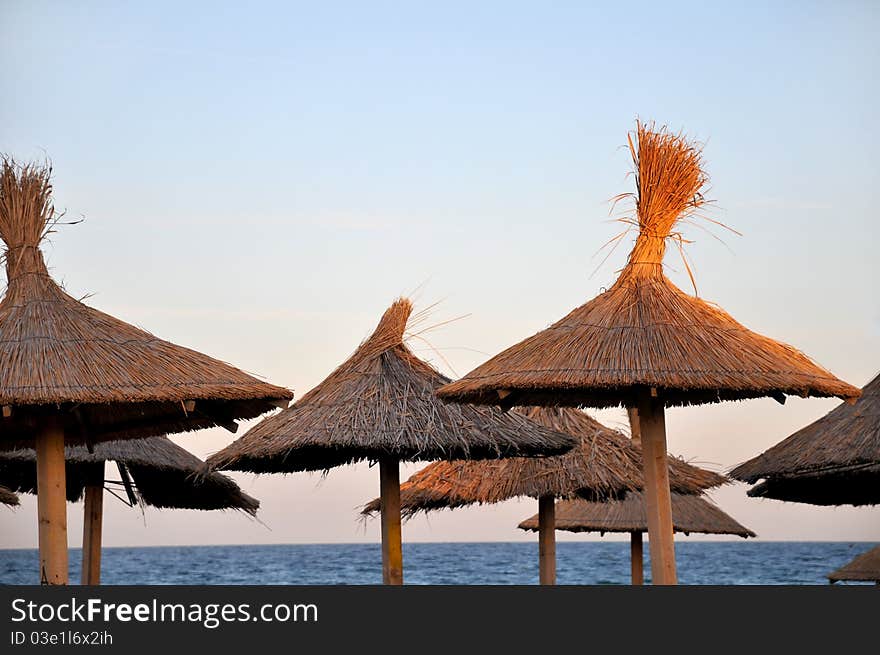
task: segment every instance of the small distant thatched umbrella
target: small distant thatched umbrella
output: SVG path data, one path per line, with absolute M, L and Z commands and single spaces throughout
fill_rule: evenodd
M 399 496 L 399 462 L 451 458 L 494 458 L 512 455 L 551 455 L 566 451 L 574 445 L 574 439 L 528 421 L 524 416 L 505 413 L 496 408 L 481 408 L 442 403 L 435 397 L 435 390 L 450 380 L 413 354 L 403 341 L 412 306 L 409 300 L 399 299 L 385 312 L 373 334 L 333 373 L 288 409 L 259 423 L 241 438 L 207 460 L 212 468 L 263 473 L 325 470 L 361 460 L 379 461 L 382 523 L 383 579 L 386 584 L 402 584 L 402 567 Z
M 5 487 L 0 486 L 0 504 L 11 506 L 15 506 L 19 505 L 19 499 L 17 495 L 10 490 Z
M 58 221 L 51 198 L 50 168 L 37 165 L 19 165 L 5 156 L 0 164 L 0 234 L 5 246 L 7 288 L 0 305 L 0 449 L 35 446 L 37 463 L 40 564 L 41 583 L 67 584 L 67 568 L 64 444 L 87 444 L 107 440 L 149 437 L 216 426 L 234 430 L 236 419 L 256 417 L 293 397 L 287 389 L 267 384 L 227 364 L 187 348 L 177 346 L 85 305 L 64 292 L 49 275 L 39 246 Z
M 718 307 L 681 291 L 664 275 L 663 262 L 667 238 L 682 241 L 674 226 L 699 211 L 705 202 L 702 191 L 708 179 L 702 169 L 700 150 L 681 136 L 637 124 L 636 143 L 630 140 L 637 190 L 633 197 L 636 215 L 630 222 L 638 227 L 638 237 L 627 264 L 612 287 L 541 332 L 501 352 L 470 373 L 437 391 L 445 400 L 492 405 L 564 405 L 586 407 L 637 406 L 641 421 L 653 580 L 660 584 L 676 584 L 671 502 L 666 467 L 665 407 L 770 396 L 783 403 L 786 395 L 857 398 L 859 390 L 842 381 L 792 347 L 751 332 Z
M 647 518 L 645 501 L 642 492 L 629 492 L 624 499 L 601 502 L 594 502 L 577 499 L 558 502 L 556 509 L 556 529 L 572 532 L 627 533 L 641 535 L 647 531 Z M 671 497 L 673 528 L 675 532 L 685 533 L 736 535 L 744 538 L 755 537 L 755 533 L 740 524 L 703 496 L 673 493 Z M 633 586 L 643 584 L 643 559 L 640 539 L 631 542 L 631 577 Z M 535 515 L 518 524 L 520 529 L 534 531 L 539 530 L 539 515 Z
M 105 484 L 115 496 L 111 484 L 121 485 L 129 505 L 146 505 L 162 509 L 239 510 L 255 516 L 260 502 L 244 493 L 233 480 L 221 474 L 209 472 L 202 460 L 164 437 L 96 443 L 91 453 L 85 446 L 69 446 L 65 447 L 66 499 L 72 503 L 84 498 L 82 584 L 97 585 L 100 581 L 103 499 Z M 0 452 L 0 483 L 20 492 L 37 494 L 37 470 L 36 453 L 32 448 Z M 105 480 L 105 462 L 115 462 L 120 476 L 118 483 Z
M 880 374 L 863 388 L 861 397 L 852 405 L 842 404 L 821 418 L 801 429 L 760 455 L 738 466 L 731 471 L 731 476 L 749 483 L 761 482 L 749 491 L 749 495 L 817 505 L 874 505 L 880 503 Z
M 873 581 L 880 585 L 880 545 L 858 556 L 842 567 L 827 575 L 831 584 L 840 581 Z
M 415 474 L 401 486 L 401 509 L 406 516 L 443 508 L 453 509 L 473 504 L 489 504 L 525 496 L 539 500 L 539 579 L 541 584 L 555 584 L 555 499 L 579 497 L 594 500 L 615 498 L 642 487 L 642 452 L 622 434 L 606 427 L 580 410 L 569 408 L 533 408 L 518 410 L 537 423 L 577 437 L 580 445 L 564 455 L 544 458 L 511 458 L 494 461 L 442 461 L 430 465 Z M 670 482 L 678 492 L 695 494 L 728 481 L 725 477 L 687 464 L 669 456 Z M 381 504 L 378 498 L 363 506 L 362 514 L 376 513 Z

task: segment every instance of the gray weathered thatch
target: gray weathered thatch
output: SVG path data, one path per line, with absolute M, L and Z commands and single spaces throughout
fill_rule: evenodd
M 584 412 L 571 408 L 526 408 L 513 410 L 541 424 L 577 437 L 581 445 L 563 455 L 543 458 L 510 458 L 482 461 L 444 461 L 433 463 L 410 477 L 401 487 L 401 509 L 404 515 L 411 516 L 420 511 L 495 503 L 522 496 L 537 498 L 548 496 L 563 498 L 578 497 L 599 500 L 618 497 L 629 491 L 642 489 L 641 451 L 623 434 L 606 427 Z M 690 465 L 675 457 L 668 457 L 671 487 L 677 491 L 694 494 L 728 482 L 724 476 Z M 362 513 L 370 514 L 379 510 L 379 500 L 375 499 L 364 506 Z
M 0 404 L 2 408 L 0 449 L 29 445 L 49 420 L 61 420 L 67 444 L 150 436 L 217 426 L 234 428 L 234 420 L 256 417 L 292 397 L 292 392 L 257 379 L 232 366 L 195 351 L 171 343 L 88 306 L 67 294 L 50 276 L 39 245 L 58 221 L 52 205 L 50 169 L 36 165 L 19 165 L 5 156 L 0 164 L 0 236 L 3 240 L 7 287 L 0 306 Z
M 502 351 L 469 373 L 437 391 L 446 400 L 494 405 L 565 405 L 585 407 L 637 406 L 639 394 L 651 388 L 666 407 L 770 396 L 783 400 L 785 395 L 857 398 L 860 391 L 831 374 L 793 347 L 749 331 L 718 306 L 679 290 L 664 274 L 663 259 L 667 239 L 677 238 L 676 225 L 699 212 L 705 201 L 702 193 L 707 181 L 699 148 L 679 136 L 639 123 L 636 144 L 630 143 L 635 166 L 636 194 L 630 194 L 635 201 L 636 217 L 628 219 L 640 232 L 624 269 L 610 288 L 544 330 Z
M 456 458 L 493 458 L 501 456 L 555 454 L 566 451 L 575 444 L 572 438 L 531 422 L 521 415 L 503 412 L 496 408 L 483 408 L 443 403 L 436 398 L 434 391 L 447 382 L 447 378 L 413 354 L 404 342 L 405 331 L 412 309 L 411 301 L 400 298 L 386 311 L 373 334 L 361 344 L 354 354 L 319 384 L 286 410 L 265 419 L 229 446 L 207 460 L 212 468 L 249 471 L 260 473 L 322 470 L 362 460 L 376 460 L 385 457 L 406 461 Z
M 5 487 L 0 486 L 0 504 L 11 506 L 17 506 L 19 503 L 19 499 L 17 495 L 10 490 Z
M 861 397 L 852 405 L 842 404 L 821 418 L 806 426 L 758 456 L 734 468 L 731 472 L 732 477 L 751 483 L 762 481 L 749 491 L 749 495 L 819 505 L 871 505 L 880 503 L 880 374 L 863 388 Z
M 208 472 L 202 460 L 164 437 L 153 437 L 143 439 L 102 442 L 95 445 L 92 454 L 83 446 L 68 446 L 65 450 L 66 486 L 68 501 L 75 502 L 81 499 L 93 467 L 109 461 L 116 462 L 123 482 L 130 475 L 135 499 L 144 504 L 158 508 L 211 510 L 222 509 L 236 509 L 255 516 L 260 502 L 243 492 L 236 483 L 225 475 Z M 0 483 L 18 492 L 36 493 L 37 488 L 35 451 L 30 448 L 0 452 Z
M 841 581 L 872 581 L 880 584 L 880 546 L 878 546 L 858 556 L 842 567 L 827 575 L 831 583 Z
M 558 501 L 555 510 L 555 529 L 573 532 L 618 532 L 622 533 L 647 532 L 647 517 L 643 495 L 638 492 L 630 492 L 624 499 L 601 502 L 592 502 L 578 499 Z M 756 536 L 754 532 L 743 526 L 702 495 L 688 495 L 673 493 L 671 497 L 674 531 L 687 535 L 691 533 L 735 535 L 745 538 Z M 518 528 L 537 532 L 539 525 L 537 514 L 519 523 Z

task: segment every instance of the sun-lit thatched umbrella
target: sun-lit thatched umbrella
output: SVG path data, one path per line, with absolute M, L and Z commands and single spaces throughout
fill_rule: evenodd
M 86 444 L 105 440 L 139 438 L 217 426 L 234 430 L 236 419 L 256 417 L 292 397 L 288 390 L 267 384 L 227 364 L 187 348 L 179 347 L 94 309 L 68 295 L 50 276 L 39 246 L 57 222 L 51 197 L 50 169 L 36 164 L 20 165 L 4 156 L 0 168 L 0 236 L 4 241 L 7 288 L 0 307 L 0 449 L 35 446 L 37 463 L 40 564 L 40 580 L 49 584 L 67 584 L 67 568 L 64 444 Z
M 827 575 L 831 584 L 841 581 L 864 581 L 880 583 L 880 546 L 878 546 L 858 556 L 842 567 Z
M 579 499 L 560 501 L 556 507 L 556 529 L 572 532 L 626 533 L 642 535 L 647 529 L 646 507 L 643 494 L 639 492 L 629 492 L 624 499 L 601 502 L 593 502 Z M 672 492 L 671 497 L 673 528 L 675 532 L 684 533 L 735 535 L 745 538 L 756 536 L 754 532 L 741 525 L 702 495 L 687 495 Z M 643 583 L 643 558 L 640 539 L 632 543 L 639 545 L 631 550 L 631 584 L 638 585 Z M 519 529 L 534 531 L 539 530 L 539 515 L 535 515 L 519 523 Z
M 260 503 L 242 491 L 235 482 L 222 474 L 209 472 L 202 460 L 164 437 L 152 437 L 143 439 L 102 442 L 95 445 L 91 454 L 85 446 L 69 446 L 65 448 L 66 498 L 72 503 L 84 498 L 82 584 L 96 585 L 100 582 L 103 499 L 105 485 L 115 495 L 112 485 L 123 489 L 129 504 L 148 505 L 156 508 L 214 510 L 234 509 L 255 515 Z M 11 451 L 0 451 L 0 482 L 18 492 L 37 494 L 36 452 L 32 449 L 19 449 Z M 105 462 L 115 462 L 120 478 L 118 482 L 105 481 Z
M 563 455 L 538 459 L 512 458 L 493 461 L 445 461 L 432 464 L 413 475 L 401 487 L 401 507 L 404 515 L 444 508 L 452 509 L 474 504 L 489 504 L 525 496 L 539 499 L 539 579 L 541 584 L 555 584 L 555 499 L 579 497 L 594 500 L 603 500 L 622 496 L 624 492 L 642 488 L 642 452 L 622 434 L 606 427 L 580 410 L 569 408 L 532 408 L 519 410 L 533 421 L 579 438 L 579 446 Z M 669 457 L 670 482 L 677 491 L 694 494 L 728 481 L 725 477 L 687 464 L 680 460 Z M 372 514 L 380 508 L 379 498 L 363 506 L 362 514 Z
M 770 396 L 782 402 L 786 395 L 858 398 L 859 390 L 842 381 L 792 347 L 749 331 L 719 307 L 680 291 L 664 274 L 663 261 L 667 239 L 682 240 L 675 226 L 700 211 L 707 178 L 702 169 L 700 150 L 681 136 L 638 123 L 635 143 L 630 140 L 636 178 L 635 215 L 630 221 L 640 230 L 634 247 L 616 282 L 607 290 L 546 329 L 505 350 L 460 379 L 437 391 L 445 400 L 490 405 L 564 405 L 586 407 L 637 406 L 641 421 L 653 580 L 660 584 L 675 584 L 676 578 L 670 498 L 666 467 L 665 407 Z
M 0 503 L 9 506 L 15 506 L 19 505 L 19 499 L 17 495 L 10 490 L 0 485 Z
M 738 466 L 730 472 L 733 477 L 751 483 L 764 479 L 749 491 L 749 495 L 817 505 L 874 505 L 880 503 L 880 374 L 863 387 L 861 396 L 855 404 L 842 404 L 821 418 L 801 429 L 760 455 Z
M 210 466 L 219 469 L 250 471 L 255 473 L 317 471 L 363 460 L 379 461 L 382 510 L 383 581 L 389 584 L 402 584 L 402 566 L 399 497 L 399 462 L 451 458 L 492 458 L 514 455 L 558 454 L 574 446 L 573 438 L 532 423 L 520 415 L 504 413 L 498 409 L 444 404 L 433 393 L 449 379 L 413 354 L 403 341 L 412 306 L 409 300 L 399 299 L 385 312 L 373 334 L 333 373 L 288 409 L 259 423 L 241 438 L 207 460 Z

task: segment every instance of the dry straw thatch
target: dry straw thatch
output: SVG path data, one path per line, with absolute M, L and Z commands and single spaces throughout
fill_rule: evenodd
M 836 396 L 849 400 L 858 398 L 859 390 L 842 381 L 792 347 L 749 331 L 719 307 L 679 290 L 664 274 L 662 263 L 667 239 L 683 242 L 676 226 L 699 214 L 704 204 L 703 189 L 707 180 L 702 168 L 700 149 L 679 136 L 638 123 L 637 146 L 630 141 L 638 192 L 629 196 L 634 200 L 637 218 L 625 219 L 640 230 L 627 264 L 612 287 L 546 329 L 501 352 L 460 379 L 443 387 L 438 393 L 446 400 L 495 405 L 563 405 L 587 407 L 635 406 L 640 392 L 653 388 L 666 407 L 770 396 L 782 401 L 785 394 L 801 396 Z
M 823 417 L 801 429 L 760 455 L 734 468 L 731 472 L 731 476 L 749 483 L 762 482 L 749 491 L 749 495 L 820 505 L 871 505 L 880 503 L 880 374 L 863 387 L 861 398 L 853 405 L 842 404 Z
M 260 502 L 243 492 L 236 483 L 225 475 L 208 472 L 202 460 L 163 436 L 142 439 L 104 442 L 95 445 L 92 454 L 83 446 L 69 446 L 65 448 L 66 493 L 70 503 L 81 500 L 94 466 L 99 464 L 102 470 L 105 462 L 116 462 L 124 482 L 130 476 L 134 498 L 138 503 L 158 508 L 210 510 L 235 509 L 255 516 Z M 0 483 L 21 493 L 37 493 L 36 460 L 35 451 L 30 448 L 0 452 Z
M 577 499 L 560 501 L 555 508 L 555 529 L 573 532 L 605 532 L 640 533 L 647 532 L 647 517 L 643 494 L 631 491 L 624 499 L 604 502 L 593 502 Z M 743 526 L 703 496 L 673 493 L 671 497 L 674 531 L 687 535 L 693 533 L 735 535 L 745 538 L 756 536 L 754 532 Z M 539 518 L 537 514 L 520 523 L 518 527 L 523 530 L 537 531 L 539 527 Z
M 19 499 L 17 495 L 10 490 L 0 485 L 0 504 L 11 506 L 15 506 L 19 505 Z
M 225 363 L 189 349 L 177 346 L 83 304 L 63 291 L 49 275 L 39 246 L 58 221 L 51 200 L 50 168 L 38 165 L 20 165 L 5 156 L 0 165 L 0 236 L 4 240 L 7 289 L 0 306 L 0 403 L 3 407 L 1 449 L 28 445 L 50 417 L 62 417 L 68 443 L 152 436 L 216 426 L 234 429 L 234 420 L 256 417 L 292 397 L 291 391 L 261 381 Z
M 575 443 L 572 438 L 531 422 L 522 415 L 503 412 L 495 408 L 481 408 L 440 402 L 433 392 L 449 380 L 412 353 L 404 342 L 405 330 L 412 311 L 410 300 L 399 299 L 385 312 L 373 334 L 361 344 L 354 354 L 318 385 L 289 408 L 262 421 L 242 437 L 208 459 L 210 467 L 261 473 L 323 470 L 357 461 L 390 458 L 407 461 L 456 458 L 493 458 L 510 455 L 558 454 L 571 448 Z
M 863 581 L 880 583 L 880 546 L 878 546 L 858 556 L 842 567 L 827 575 L 831 583 L 841 581 Z
M 537 498 L 544 496 L 598 500 L 620 497 L 627 492 L 642 489 L 641 451 L 624 435 L 606 427 L 582 411 L 570 408 L 517 408 L 513 413 L 521 413 L 538 423 L 577 437 L 581 445 L 563 455 L 543 458 L 510 458 L 492 461 L 443 461 L 432 464 L 411 476 L 401 487 L 401 511 L 406 516 L 443 508 L 453 509 L 473 504 L 489 504 L 523 496 Z M 689 494 L 695 494 L 727 482 L 724 476 L 690 465 L 675 457 L 668 457 L 671 485 L 677 491 Z M 379 500 L 375 499 L 363 507 L 362 514 L 371 514 L 379 510 Z

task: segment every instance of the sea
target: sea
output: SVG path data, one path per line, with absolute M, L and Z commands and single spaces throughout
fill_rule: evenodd
M 319 544 L 311 545 L 247 545 L 231 546 L 105 547 L 102 558 L 102 583 L 112 585 L 365 585 L 381 583 L 381 552 L 378 544 Z M 826 575 L 877 544 L 865 542 L 718 542 L 698 541 L 675 543 L 679 583 L 693 585 L 828 585 Z M 403 544 L 405 584 L 476 585 L 529 585 L 538 583 L 538 555 L 536 542 L 418 543 Z M 622 585 L 630 583 L 629 541 L 557 542 L 557 584 L 582 585 Z M 39 557 L 34 549 L 0 550 L 0 584 L 35 584 Z M 79 581 L 80 550 L 70 549 L 70 580 Z M 646 542 L 645 579 L 651 581 Z

